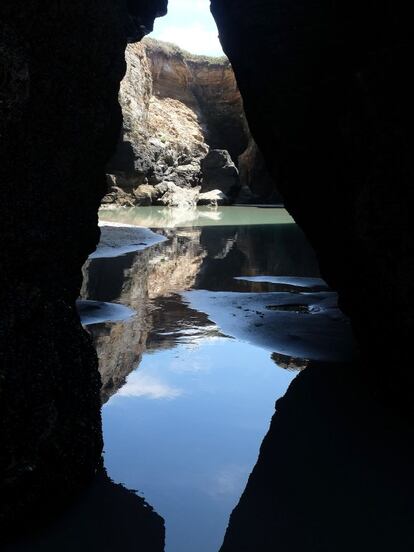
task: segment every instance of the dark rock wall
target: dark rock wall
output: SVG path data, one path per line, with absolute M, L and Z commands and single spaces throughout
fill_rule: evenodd
M 354 1 L 319 2 L 247 0 L 212 0 L 212 10 L 219 27 L 221 40 L 235 71 L 251 130 L 272 172 L 287 207 L 304 230 L 318 254 L 323 275 L 334 289 L 339 290 L 342 308 L 349 314 L 366 357 L 374 367 L 408 353 L 413 324 L 413 294 L 414 288 L 413 243 L 410 235 L 413 192 L 412 133 L 412 102 L 413 88 L 409 69 L 412 55 L 412 37 L 409 32 L 407 8 L 388 1 L 358 3 Z
M 100 384 L 96 356 L 89 337 L 82 328 L 75 310 L 75 302 L 81 286 L 81 267 L 98 242 L 97 211 L 106 187 L 104 167 L 115 147 L 121 124 L 121 114 L 117 99 L 120 80 L 124 73 L 124 52 L 127 36 L 141 37 L 145 26 L 150 29 L 154 16 L 165 11 L 165 2 L 128 2 L 135 9 L 129 14 L 122 0 L 54 2 L 4 0 L 0 6 L 0 180 L 2 196 L 0 204 L 0 228 L 2 239 L 0 251 L 0 301 L 2 313 L 0 324 L 0 523 L 25 520 L 27 525 L 39 512 L 39 504 L 47 499 L 54 503 L 74 492 L 93 475 L 100 459 L 102 445 L 99 392 Z
M 277 403 L 276 412 L 243 496 L 232 514 L 221 552 L 354 550 L 411 550 L 414 545 L 411 528 L 414 520 L 412 458 L 413 418 L 411 353 L 414 277 L 411 208 L 413 202 L 412 111 L 413 86 L 409 68 L 413 50 L 407 7 L 390 2 L 250 0 L 212 0 L 212 9 L 220 30 L 221 41 L 235 71 L 251 130 L 273 174 L 287 207 L 308 237 L 317 253 L 323 277 L 339 292 L 342 309 L 350 316 L 362 354 L 360 365 L 309 366 L 293 383 L 285 397 Z
M 4 552 L 70 552 L 74 550 L 85 552 L 99 550 L 107 552 L 130 551 L 142 550 L 146 552 L 164 552 L 165 534 L 164 521 L 141 496 L 110 480 L 104 469 L 99 469 L 94 481 L 87 488 L 67 509 L 64 515 L 55 520 L 43 530 L 38 531 L 33 535 L 26 535 L 0 549 Z
M 238 165 L 240 181 L 243 187 L 242 195 L 244 191 L 249 196 L 255 198 L 257 202 L 264 201 L 277 204 L 283 204 L 283 199 L 277 189 L 274 181 L 268 169 L 262 154 L 252 136 L 246 149 L 238 158 Z

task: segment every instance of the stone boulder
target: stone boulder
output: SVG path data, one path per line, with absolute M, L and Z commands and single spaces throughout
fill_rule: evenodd
M 201 162 L 202 182 L 202 193 L 209 192 L 217 189 L 221 191 L 231 200 L 235 198 L 240 188 L 239 173 L 227 150 L 212 149 Z
M 200 167 L 200 163 L 196 160 L 191 163 L 176 166 L 171 172 L 170 179 L 174 181 L 174 183 L 181 187 L 192 187 L 197 186 L 200 182 L 201 178 Z
M 136 205 L 136 200 L 133 194 L 131 194 L 124 190 L 116 186 L 112 186 L 109 191 L 106 195 L 102 200 L 102 205 L 115 205 L 123 207 L 132 207 Z
M 158 198 L 158 194 L 155 187 L 148 184 L 142 184 L 136 188 L 133 192 L 133 194 L 136 200 L 136 204 L 142 206 L 148 206 L 152 205 L 154 201 Z
M 230 203 L 228 197 L 220 190 L 217 189 L 207 192 L 199 194 L 198 205 L 218 206 L 223 205 L 227 205 Z
M 173 183 L 168 181 L 162 183 L 156 187 L 160 190 L 164 189 L 166 190 L 161 197 L 157 200 L 157 204 L 170 207 L 178 207 L 184 209 L 193 209 L 196 207 L 200 193 L 200 187 L 192 188 L 182 188 Z
M 107 180 L 108 188 L 110 189 L 115 186 L 127 192 L 132 192 L 132 190 L 143 183 L 142 177 L 136 174 L 132 175 L 126 174 L 128 173 L 119 172 L 114 174 L 107 173 Z

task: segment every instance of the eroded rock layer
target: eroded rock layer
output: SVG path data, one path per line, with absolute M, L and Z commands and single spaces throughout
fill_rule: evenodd
M 217 189 L 225 193 L 230 202 L 240 194 L 240 186 L 244 187 L 242 200 L 265 199 L 272 195 L 268 188 L 255 181 L 261 169 L 266 179 L 271 180 L 259 155 L 241 155 L 247 150 L 257 149 L 249 130 L 244 114 L 242 101 L 231 66 L 227 58 L 210 58 L 190 54 L 171 44 L 147 38 L 141 43 L 128 46 L 126 54 L 127 72 L 121 86 L 120 99 L 124 117 L 124 127 L 117 153 L 108 165 L 110 193 L 104 200 L 108 203 L 148 205 L 159 201 L 164 192 L 142 187 L 170 183 L 186 189 L 202 187 L 202 192 Z M 235 185 L 230 194 L 218 175 L 215 185 L 202 185 L 209 177 L 203 172 L 202 162 L 210 150 L 226 151 L 237 177 Z M 243 178 L 238 177 L 237 165 Z

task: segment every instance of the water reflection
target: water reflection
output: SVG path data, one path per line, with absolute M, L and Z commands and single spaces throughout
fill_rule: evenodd
M 218 550 L 224 534 L 228 518 L 246 483 L 274 408 L 275 398 L 284 394 L 295 373 L 276 368 L 267 351 L 223 337 L 200 341 L 197 345 L 183 344 L 143 356 L 139 369 L 128 377 L 125 395 L 117 393 L 103 409 L 105 449 L 105 462 L 111 477 L 130 488 L 139 488 L 147 499 L 165 520 L 167 550 L 174 552 L 212 552 Z M 138 397 L 133 394 L 138 382 Z
M 143 397 L 157 400 L 164 399 L 171 399 L 179 397 L 183 394 L 183 390 L 165 383 L 160 379 L 155 377 L 150 373 L 146 373 L 142 370 L 138 370 L 130 375 L 127 382 L 117 393 L 117 397 Z
M 275 290 L 270 281 L 257 281 L 252 282 L 234 281 L 235 277 L 244 276 L 270 275 L 277 276 L 296 276 L 319 277 L 319 271 L 318 264 L 313 251 L 308 245 L 300 228 L 291 222 L 279 222 L 280 219 L 284 220 L 278 210 L 262 210 L 258 209 L 259 213 L 264 212 L 269 215 L 273 212 L 277 222 L 272 225 L 266 224 L 262 225 L 257 223 L 239 226 L 220 226 L 203 228 L 201 236 L 201 244 L 207 253 L 199 274 L 196 287 L 200 289 L 223 291 L 264 291 Z
M 90 325 L 88 328 L 93 337 L 100 361 L 100 370 L 103 384 L 102 389 L 102 398 L 104 403 L 121 387 L 125 384 L 127 375 L 137 367 L 149 344 L 158 342 L 160 347 L 166 347 L 173 339 L 167 335 L 162 338 L 151 336 L 152 329 L 156 328 L 158 332 L 176 332 L 189 326 L 196 327 L 211 326 L 207 316 L 187 308 L 175 292 L 193 287 L 205 254 L 200 244 L 200 229 L 183 229 L 165 232 L 168 240 L 136 253 L 132 253 L 116 258 L 91 259 L 84 268 L 83 298 L 96 301 L 116 302 L 128 307 L 136 313 L 132 318 L 121 322 Z M 170 300 L 172 294 L 176 300 Z
M 136 312 L 129 320 L 88 326 L 98 350 L 103 386 L 102 392 L 106 466 L 112 478 L 130 488 L 139 488 L 166 521 L 168 552 L 213 552 L 219 549 L 231 510 L 238 501 L 255 461 L 273 411 L 275 399 L 283 395 L 297 372 L 306 366 L 308 349 L 298 347 L 298 340 L 290 335 L 292 346 L 287 352 L 268 331 L 277 314 L 290 319 L 293 334 L 301 312 L 262 312 L 260 304 L 253 308 L 254 339 L 248 339 L 240 333 L 245 317 L 241 303 L 264 298 L 263 306 L 309 305 L 306 325 L 317 319 L 309 312 L 316 299 L 306 295 L 311 290 L 288 278 L 320 278 L 316 260 L 303 235 L 283 209 L 234 208 L 200 209 L 187 219 L 169 209 L 143 208 L 104 212 L 103 216 L 110 221 L 149 225 L 168 240 L 141 251 L 114 258 L 92 259 L 85 268 L 84 299 L 120 303 Z M 226 299 L 222 311 L 235 321 L 229 326 L 216 314 L 219 294 Z M 328 301 L 329 295 L 323 283 L 315 290 L 325 294 L 318 302 Z M 317 327 L 317 332 L 328 332 L 329 320 L 324 328 Z M 193 299 L 203 296 L 203 305 Z

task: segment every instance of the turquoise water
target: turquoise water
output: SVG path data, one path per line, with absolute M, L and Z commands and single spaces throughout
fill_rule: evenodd
M 285 209 L 265 206 L 237 206 L 212 208 L 208 207 L 199 207 L 195 210 L 182 210 L 178 208 L 170 208 L 151 206 L 152 207 L 118 208 L 102 209 L 100 215 L 102 220 L 148 227 L 153 228 L 176 228 L 216 226 L 237 226 L 242 222 L 242 226 L 261 225 L 290 224 L 294 222 Z

